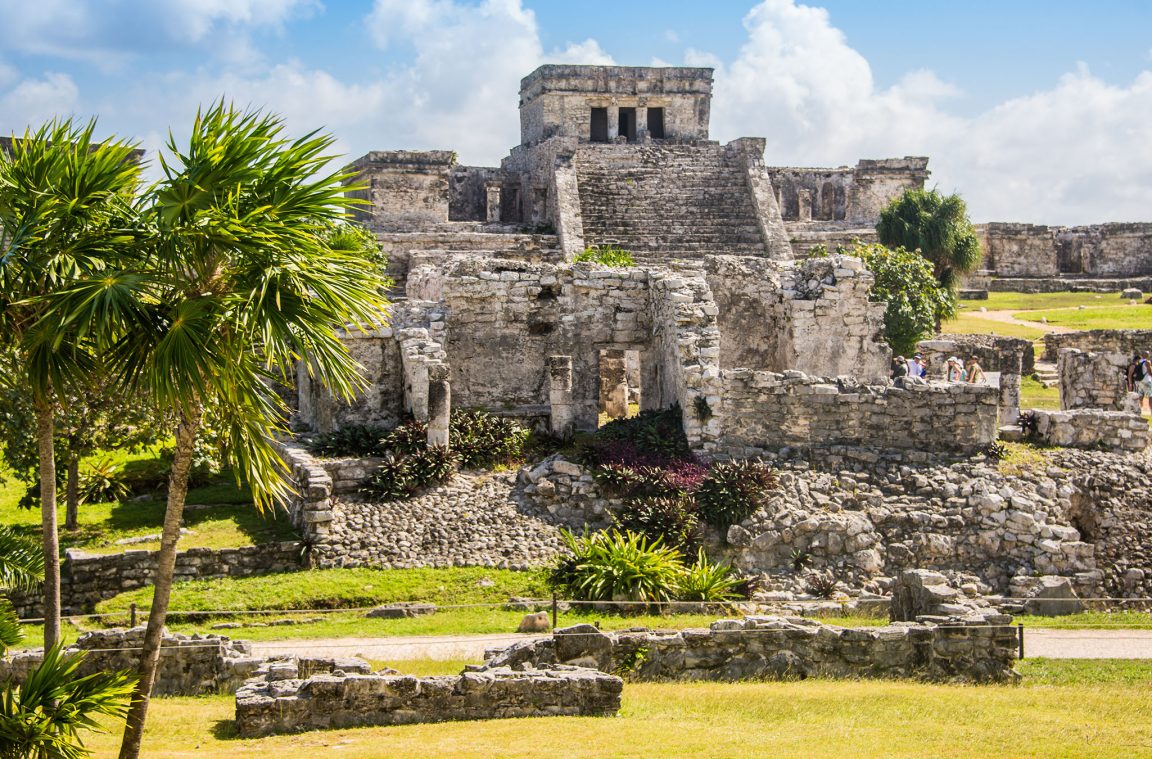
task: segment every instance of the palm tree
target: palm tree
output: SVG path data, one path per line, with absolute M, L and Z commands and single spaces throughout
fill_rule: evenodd
M 36 336 L 47 305 L 44 297 L 85 274 L 102 269 L 107 258 L 126 242 L 125 221 L 130 219 L 132 197 L 138 188 L 139 166 L 132 158 L 134 146 L 116 140 L 94 143 L 95 121 L 79 126 L 66 120 L 53 121 L 13 142 L 7 152 L 0 150 L 0 239 L 4 242 L 0 261 L 0 342 L 17 356 L 20 375 L 10 378 L 32 392 L 38 444 L 43 548 L 45 563 L 44 647 L 49 650 L 60 638 L 60 576 L 56 489 L 57 479 L 53 446 L 57 392 L 80 370 L 84 357 L 62 331 L 51 342 Z
M 288 381 L 298 360 L 339 395 L 350 397 L 363 383 L 358 367 L 337 337 L 337 329 L 382 319 L 381 273 L 362 251 L 343 251 L 327 243 L 330 227 L 345 216 L 352 201 L 345 197 L 347 172 L 324 173 L 332 138 L 314 133 L 292 142 L 284 139 L 281 119 L 258 112 L 241 112 L 220 102 L 197 116 L 187 149 L 168 141 L 169 157 L 160 157 L 164 177 L 146 196 L 145 207 L 156 236 L 153 254 L 133 267 L 84 281 L 54 300 L 52 325 L 105 341 L 108 361 L 176 416 L 175 446 L 155 582 L 139 673 L 120 756 L 138 757 L 168 605 L 193 447 L 207 416 L 213 427 L 223 432 L 230 462 L 251 485 L 258 508 L 265 508 L 290 494 L 286 468 L 269 443 L 272 437 L 286 431 L 287 410 L 271 384 Z
M 903 247 L 908 250 L 917 250 L 933 264 L 935 275 L 941 286 L 954 293 L 959 284 L 960 276 L 974 271 L 982 262 L 982 250 L 974 228 L 968 217 L 965 202 L 958 194 L 943 196 L 938 192 L 915 189 L 906 191 L 902 196 L 892 201 L 882 212 L 876 228 L 880 242 L 890 248 Z
M 63 655 L 61 643 L 46 649 L 42 662 L 18 686 L 6 681 L 0 693 L 0 759 L 31 757 L 59 757 L 63 759 L 88 756 L 78 732 L 83 729 L 102 730 L 94 718 L 100 715 L 123 717 L 127 710 L 128 697 L 134 685 L 134 679 L 126 672 L 101 672 L 82 677 L 76 673 L 83 660 L 83 654 Z M 36 542 L 0 525 L 0 588 L 31 587 L 41 580 L 44 562 Z M 0 595 L 0 655 L 23 638 L 12 604 Z

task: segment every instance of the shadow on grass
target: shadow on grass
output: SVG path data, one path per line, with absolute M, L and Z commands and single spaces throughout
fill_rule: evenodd
M 222 719 L 214 722 L 211 728 L 211 732 L 214 738 L 218 740 L 241 740 L 234 719 Z

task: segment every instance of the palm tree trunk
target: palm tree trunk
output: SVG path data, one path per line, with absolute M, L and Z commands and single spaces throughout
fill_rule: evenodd
M 120 759 L 137 759 L 140 754 L 143 729 L 158 666 L 163 631 L 171 593 L 178 542 L 188 487 L 188 481 L 194 446 L 201 422 L 202 409 L 198 404 L 191 412 L 182 415 L 177 429 L 175 453 L 169 478 L 169 488 L 157 568 L 154 580 L 154 593 L 143 644 L 138 672 L 139 679 L 133 694 L 119 755 Z
M 78 526 L 79 476 L 79 456 L 75 454 L 70 454 L 67 470 L 66 491 L 66 511 L 65 528 L 69 530 L 75 530 Z
M 54 410 L 52 400 L 43 400 L 35 402 L 35 411 L 39 452 L 40 502 L 42 518 L 42 541 L 44 556 L 44 646 L 47 651 L 59 641 L 61 632 L 60 568 L 56 494 L 56 476 L 54 454 Z

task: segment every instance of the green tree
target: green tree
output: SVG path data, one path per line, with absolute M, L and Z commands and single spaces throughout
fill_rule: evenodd
M 909 355 L 914 351 L 916 343 L 934 333 L 938 323 L 954 311 L 953 295 L 940 285 L 934 274 L 932 264 L 917 252 L 898 248 L 893 250 L 879 244 L 865 244 L 855 240 L 849 248 L 837 247 L 837 253 L 861 259 L 875 278 L 869 292 L 870 301 L 887 303 L 884 319 L 884 338 L 896 354 Z M 810 251 L 810 256 L 827 256 L 829 251 L 823 246 L 818 246 Z
M 95 121 L 79 127 L 66 120 L 52 122 L 12 142 L 9 152 L 0 151 L 0 237 L 4 242 L 0 261 L 0 348 L 14 356 L 18 372 L 7 379 L 27 389 L 32 398 L 38 451 L 43 550 L 45 557 L 45 647 L 50 649 L 60 637 L 60 576 L 54 443 L 59 395 L 76 375 L 81 377 L 87 358 L 65 329 L 46 336 L 40 328 L 47 304 L 45 297 L 88 273 L 101 270 L 107 260 L 131 240 L 132 200 L 138 186 L 139 166 L 133 159 L 133 146 L 113 139 L 98 144 L 93 137 Z
M 0 759 L 20 759 L 31 757 L 68 759 L 89 756 L 80 736 L 80 730 L 103 730 L 95 718 L 101 716 L 124 717 L 134 681 L 126 672 L 101 672 L 81 677 L 76 673 L 83 661 L 83 654 L 64 655 L 61 644 L 57 644 L 46 650 L 40 664 L 28 673 L 20 685 L 7 680 L 0 690 Z M 0 589 L 34 586 L 42 576 L 43 558 L 35 542 L 4 527 L 0 527 Z M 21 640 L 22 636 L 14 610 L 7 598 L 0 596 L 0 655 Z
M 894 200 L 881 212 L 880 220 L 876 227 L 880 243 L 890 248 L 904 247 L 908 250 L 917 250 L 932 263 L 935 277 L 942 287 L 954 293 L 959 284 L 960 277 L 977 269 L 982 261 L 982 251 L 974 228 L 968 217 L 966 206 L 962 198 L 956 194 L 945 196 L 934 190 L 913 189 Z
M 290 492 L 286 468 L 271 445 L 272 437 L 286 432 L 287 409 L 273 385 L 288 380 L 300 359 L 312 376 L 348 398 L 364 383 L 358 367 L 337 336 L 339 328 L 382 321 L 381 277 L 375 264 L 360 252 L 339 251 L 327 243 L 331 226 L 345 216 L 351 201 L 345 195 L 349 173 L 325 173 L 332 138 L 313 133 L 293 142 L 284 139 L 281 119 L 257 112 L 240 112 L 221 103 L 196 116 L 187 149 L 168 141 L 169 156 L 161 156 L 163 178 L 147 195 L 144 205 L 156 237 L 153 255 L 113 273 L 84 281 L 54 299 L 49 323 L 101 339 L 109 359 L 175 417 L 175 444 L 153 594 L 139 671 L 120 756 L 138 757 L 171 590 L 177 545 L 195 444 L 211 408 L 211 424 L 222 432 L 232 469 L 247 480 L 261 509 L 285 498 Z

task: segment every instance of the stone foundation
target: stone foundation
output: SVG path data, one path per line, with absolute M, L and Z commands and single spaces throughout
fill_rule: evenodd
M 1120 353 L 1129 359 L 1135 350 L 1143 353 L 1152 349 L 1152 330 L 1089 330 L 1066 333 L 1049 333 L 1044 336 L 1044 347 L 1043 360 L 1057 362 L 1060 351 L 1069 348 L 1100 353 Z
M 288 666 L 268 668 L 260 677 L 249 680 L 236 694 L 236 724 L 241 737 L 249 738 L 281 733 L 375 725 L 395 725 L 444 721 L 556 716 L 613 716 L 620 710 L 623 683 L 621 678 L 578 667 L 554 667 L 516 671 L 508 668 L 496 668 L 453 676 L 418 677 L 395 674 L 359 674 L 338 670 L 308 677 Z
M 815 677 L 850 678 L 907 678 L 961 682 L 1007 682 L 1019 678 L 1012 668 L 1018 654 L 1017 632 L 1008 624 L 953 624 L 945 625 L 906 623 L 884 627 L 845 629 L 797 617 L 749 617 L 716 621 L 707 629 L 692 629 L 675 632 L 602 632 L 588 623 L 558 630 L 551 638 L 518 644 L 501 652 L 491 652 L 482 669 L 500 671 L 507 667 L 538 666 L 566 663 L 622 674 L 628 681 L 732 681 L 770 679 L 781 680 Z
M 1092 353 L 1064 347 L 1060 352 L 1057 363 L 1061 405 L 1062 410 L 1085 409 L 1097 409 L 1129 412 L 1138 414 L 1140 398 L 1127 390 L 1126 372 L 1130 358 L 1122 353 Z
M 186 696 L 209 695 L 234 691 L 257 670 L 263 660 L 252 657 L 250 644 L 215 635 L 183 635 L 164 633 L 153 696 Z M 67 648 L 66 653 L 85 652 L 85 657 L 77 672 L 81 677 L 103 671 L 128 670 L 135 671 L 138 666 L 145 630 L 144 626 L 128 629 L 116 628 L 86 633 L 80 636 L 76 644 Z M 0 681 L 10 678 L 21 682 L 42 659 L 41 650 L 18 652 L 9 659 L 0 661 Z
M 1149 447 L 1150 439 L 1149 422 L 1140 415 L 1119 411 L 1080 409 L 1061 411 L 1034 410 L 1037 426 L 1036 441 L 1042 444 L 1121 452 L 1143 452 Z

